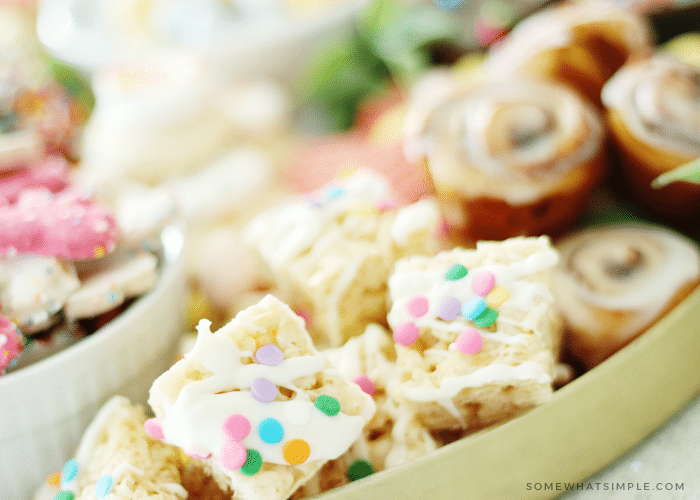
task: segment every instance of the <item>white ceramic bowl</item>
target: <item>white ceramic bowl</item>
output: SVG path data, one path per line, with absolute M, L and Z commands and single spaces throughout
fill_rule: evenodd
M 185 271 L 183 250 L 184 238 L 182 229 L 170 225 L 161 232 L 163 254 L 160 280 L 154 289 L 133 303 L 125 312 L 93 334 L 70 347 L 41 361 L 0 377 L 0 498 L 7 500 L 27 500 L 48 475 L 58 470 L 72 456 L 85 428 L 102 404 L 112 395 L 120 394 L 145 405 L 152 381 L 170 366 L 175 356 L 184 321 Z

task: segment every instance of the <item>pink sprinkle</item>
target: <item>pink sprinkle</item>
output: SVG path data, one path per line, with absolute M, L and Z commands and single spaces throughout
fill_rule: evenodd
M 381 200 L 376 203 L 376 208 L 381 211 L 386 211 L 391 210 L 396 208 L 400 205 L 397 199 L 385 199 Z
M 410 346 L 418 339 L 419 335 L 419 331 L 417 327 L 414 323 L 410 322 L 405 322 L 393 330 L 393 338 L 395 342 L 405 346 Z
M 311 323 L 311 315 L 308 311 L 301 309 L 294 311 L 296 315 L 300 317 L 304 320 L 306 328 L 307 327 L 309 327 Z
M 245 447 L 236 441 L 227 441 L 221 448 L 219 459 L 223 467 L 228 470 L 237 470 L 245 464 L 247 457 L 247 451 Z
M 204 460 L 209 459 L 213 456 L 210 452 L 207 456 L 200 455 L 194 452 L 185 450 L 185 453 L 192 458 Z
M 147 433 L 152 437 L 159 440 L 163 440 L 165 438 L 163 429 L 159 421 L 155 418 L 149 418 L 144 424 L 144 428 Z
M 414 296 L 407 304 L 407 310 L 410 315 L 415 318 L 419 318 L 426 314 L 428 310 L 429 303 L 427 298 L 423 296 Z
M 460 301 L 455 297 L 449 296 L 442 299 L 438 306 L 437 315 L 441 320 L 450 321 L 456 319 L 460 315 L 461 307 L 462 307 Z
M 484 271 L 476 274 L 473 279 L 472 284 L 473 289 L 476 294 L 482 296 L 486 296 L 490 292 L 493 287 L 495 283 L 495 277 L 493 273 L 489 271 Z
M 483 341 L 479 331 L 473 328 L 468 328 L 460 333 L 455 342 L 456 349 L 465 354 L 473 354 L 477 353 L 482 349 Z
M 226 438 L 237 442 L 243 440 L 249 433 L 251 429 L 251 423 L 245 416 L 238 414 L 233 414 L 226 418 L 223 423 L 223 433 Z
M 371 396 L 375 393 L 375 386 L 372 380 L 364 374 L 356 376 L 353 380 L 353 382 L 360 386 L 361 389 L 366 393 Z

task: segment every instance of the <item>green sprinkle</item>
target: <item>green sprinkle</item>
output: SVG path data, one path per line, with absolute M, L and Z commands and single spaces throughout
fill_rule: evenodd
M 468 272 L 467 268 L 460 264 L 455 264 L 449 268 L 445 275 L 445 279 L 451 281 L 456 281 L 466 276 Z
M 315 407 L 323 413 L 329 416 L 334 416 L 338 414 L 340 410 L 340 404 L 337 399 L 331 396 L 325 395 L 320 395 L 314 402 Z
M 247 457 L 244 465 L 238 470 L 243 474 L 247 476 L 252 476 L 259 472 L 262 466 L 263 462 L 261 455 L 257 450 L 253 449 L 247 449 Z
M 368 476 L 374 473 L 373 466 L 366 460 L 362 459 L 358 459 L 351 463 L 347 470 L 347 476 L 350 481 L 354 481 Z
M 496 320 L 498 316 L 498 313 L 495 309 L 487 308 L 473 320 L 476 326 L 483 327 L 487 327 L 492 325 Z
M 70 491 L 65 490 L 58 492 L 54 498 L 54 500 L 74 500 L 75 498 L 75 494 Z

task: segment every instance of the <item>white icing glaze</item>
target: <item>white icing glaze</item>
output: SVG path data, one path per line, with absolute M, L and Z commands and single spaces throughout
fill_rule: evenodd
M 400 246 L 407 246 L 409 236 L 415 233 L 417 229 L 424 228 L 433 228 L 437 227 L 440 215 L 439 207 L 437 203 L 434 199 L 427 198 L 405 207 L 398 210 L 396 217 L 392 224 L 391 229 L 392 238 Z
M 198 335 L 195 347 L 184 357 L 189 360 L 196 360 L 214 374 L 210 377 L 184 385 L 173 405 L 166 407 L 162 425 L 166 441 L 203 456 L 211 454 L 216 460 L 225 441 L 222 430 L 224 420 L 232 414 L 242 414 L 252 423 L 251 433 L 240 442 L 247 448 L 257 449 L 265 463 L 287 464 L 282 453 L 282 443 L 292 439 L 302 439 L 310 445 L 309 461 L 334 459 L 346 451 L 361 433 L 363 427 L 374 411 L 373 405 L 368 403 L 368 414 L 350 416 L 341 412 L 331 418 L 316 409 L 308 396 L 294 385 L 293 381 L 301 377 L 310 376 L 324 369 L 327 361 L 321 354 L 288 358 L 277 365 L 243 364 L 242 359 L 253 354 L 241 351 L 226 333 L 212 335 L 209 321 L 202 319 L 197 327 Z M 248 390 L 255 378 L 265 378 L 280 386 L 295 391 L 294 403 L 297 408 L 284 411 L 290 401 L 260 402 L 254 399 Z M 277 444 L 265 444 L 257 434 L 257 425 L 267 417 L 277 418 L 285 430 L 283 440 Z M 287 419 L 286 414 L 291 411 L 295 418 L 305 411 L 299 409 L 303 404 L 308 410 L 311 418 L 303 425 L 295 425 Z

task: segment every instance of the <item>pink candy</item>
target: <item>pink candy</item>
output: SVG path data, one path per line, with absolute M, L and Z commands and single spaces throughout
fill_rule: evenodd
M 476 294 L 482 296 L 486 296 L 490 292 L 493 287 L 495 283 L 495 277 L 493 273 L 489 271 L 483 271 L 475 275 L 472 282 L 472 289 Z
M 462 306 L 460 301 L 455 297 L 449 296 L 451 297 L 446 297 L 441 300 L 438 306 L 437 312 L 437 316 L 441 319 L 446 321 L 450 321 L 456 319 L 460 314 Z
M 467 354 L 476 354 L 482 349 L 483 341 L 479 331 L 473 328 L 468 328 L 462 331 L 455 341 L 455 346 L 459 352 Z
M 237 470 L 245 464 L 247 457 L 247 451 L 245 447 L 236 441 L 227 441 L 221 448 L 219 459 L 223 467 L 228 470 Z
M 45 188 L 54 193 L 64 190 L 68 186 L 69 180 L 69 169 L 67 161 L 63 157 L 57 156 L 51 156 L 41 163 L 26 169 L 21 170 L 13 175 L 0 179 L 0 199 L 4 199 L 7 203 L 15 203 L 25 189 L 34 188 Z
M 371 396 L 375 393 L 375 386 L 372 380 L 364 374 L 356 376 L 353 380 L 353 382 L 360 386 L 361 390 Z
M 56 195 L 45 189 L 25 189 L 14 204 L 0 206 L 0 255 L 29 254 L 58 257 L 74 260 L 80 260 L 97 258 L 113 251 L 120 231 L 112 214 L 104 207 L 70 190 L 66 190 Z
M 415 324 L 411 322 L 406 322 L 399 325 L 393 330 L 393 338 L 396 343 L 406 346 L 410 346 L 418 339 L 419 335 L 419 330 Z
M 427 313 L 429 304 L 428 299 L 423 296 L 416 296 L 409 300 L 406 306 L 408 312 L 412 317 L 417 318 L 421 317 Z
M 225 418 L 223 425 L 223 433 L 227 439 L 235 441 L 240 441 L 246 438 L 251 429 L 251 422 L 244 416 L 239 414 L 235 414 Z
M 22 337 L 17 327 L 8 319 L 0 314 L 0 374 L 2 374 L 20 354 L 23 349 Z
M 159 421 L 154 418 L 149 418 L 144 424 L 144 428 L 147 433 L 152 437 L 159 440 L 163 440 L 165 438 L 163 429 Z

